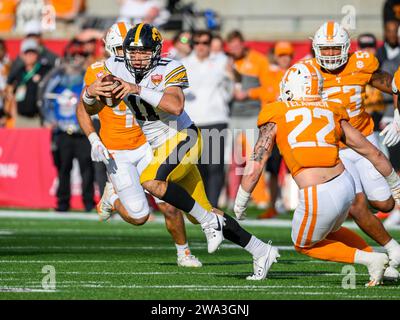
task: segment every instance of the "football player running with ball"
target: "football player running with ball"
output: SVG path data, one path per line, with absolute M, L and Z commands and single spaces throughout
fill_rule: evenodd
M 139 177 L 144 168 L 149 164 L 152 158 L 151 148 L 137 123 L 131 111 L 122 101 L 120 104 L 113 108 L 103 108 L 98 114 L 101 123 L 100 138 L 97 134 L 91 119 L 81 102 L 77 109 L 77 117 L 81 127 L 92 144 L 92 160 L 105 163 L 110 181 L 106 183 L 104 194 L 97 207 L 101 220 L 108 220 L 115 209 L 125 221 L 133 225 L 143 225 L 148 219 L 150 212 L 148 203 L 143 189 L 140 184 Z M 164 216 L 167 229 L 174 240 L 177 251 L 177 265 L 183 267 L 202 267 L 201 263 L 191 252 L 187 240 L 183 215 L 170 205 L 162 201 L 155 200 Z M 131 26 L 122 21 L 111 26 L 104 39 L 106 51 L 112 58 L 123 61 L 123 53 L 122 46 L 124 38 Z M 99 61 L 88 67 L 85 75 L 86 93 L 93 95 L 101 93 L 108 94 L 104 91 L 110 83 L 102 82 L 103 77 L 108 74 L 105 69 L 104 61 Z M 85 96 L 83 100 L 89 100 Z
M 379 146 L 373 132 L 374 124 L 372 118 L 365 110 L 363 103 L 366 85 L 369 84 L 385 93 L 392 93 L 392 76 L 385 72 L 379 70 L 379 62 L 374 56 L 364 51 L 357 51 L 351 54 L 348 53 L 350 46 L 350 38 L 348 32 L 337 22 L 329 21 L 321 26 L 315 34 L 312 45 L 315 53 L 315 58 L 305 61 L 318 69 L 324 78 L 323 91 L 323 99 L 333 101 L 347 108 L 347 112 L 350 118 L 349 124 L 355 128 L 373 144 Z M 350 148 L 341 143 L 339 155 L 347 171 L 353 176 L 356 186 L 356 196 L 350 210 L 350 215 L 361 229 L 370 237 L 386 249 L 389 255 L 391 268 L 387 269 L 385 276 L 396 279 L 400 276 L 396 269 L 400 264 L 400 244 L 390 236 L 380 221 L 369 209 L 368 204 L 379 211 L 388 212 L 392 210 L 395 204 L 387 182 L 370 161 Z M 390 143 L 396 134 L 390 127 L 382 133 L 386 135 L 384 143 Z
M 251 161 L 247 163 L 235 203 L 235 214 L 239 219 L 243 219 L 250 196 L 276 143 L 295 181 L 300 189 L 300 201 L 294 213 L 292 224 L 292 240 L 297 251 L 314 258 L 345 263 L 355 263 L 367 266 L 370 276 L 369 287 L 380 284 L 389 262 L 388 256 L 384 253 L 375 253 L 361 237 L 352 231 L 341 226 L 347 216 L 350 207 L 356 195 L 356 189 L 353 177 L 347 170 L 339 157 L 339 141 L 370 161 L 384 178 L 396 201 L 400 202 L 400 179 L 393 169 L 388 159 L 365 137 L 351 125 L 351 120 L 345 107 L 337 103 L 322 100 L 323 79 L 319 71 L 311 65 L 299 63 L 291 67 L 286 73 L 281 83 L 281 102 L 272 103 L 262 110 L 258 118 L 259 136 Z
M 251 280 L 261 280 L 265 278 L 269 269 L 279 256 L 277 248 L 263 242 L 243 229 L 232 217 L 212 207 L 206 196 L 203 182 L 196 165 L 201 154 L 201 134 L 184 110 L 184 98 L 183 89 L 189 86 L 185 67 L 177 61 L 171 59 L 161 58 L 162 37 L 158 29 L 149 24 L 139 23 L 129 30 L 123 44 L 124 56 L 124 62 L 110 57 L 105 63 L 106 69 L 120 81 L 121 85 L 111 91 L 116 99 L 123 99 L 136 118 L 144 133 L 152 149 L 153 157 L 150 163 L 143 171 L 140 176 L 140 181 L 143 187 L 154 196 L 187 213 L 191 219 L 199 222 L 206 236 L 209 254 L 215 252 L 225 238 L 242 247 L 253 256 L 254 275 L 247 277 Z M 84 102 L 85 107 L 88 112 L 93 113 L 104 107 L 103 103 L 93 97 L 94 101 Z

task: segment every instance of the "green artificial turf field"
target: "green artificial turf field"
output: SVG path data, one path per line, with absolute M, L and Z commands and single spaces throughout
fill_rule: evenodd
M 363 267 L 356 267 L 356 289 L 343 289 L 342 284 L 342 269 L 345 265 L 314 260 L 293 251 L 290 239 L 290 227 L 245 226 L 250 231 L 265 241 L 271 239 L 275 245 L 280 247 L 281 257 L 278 264 L 274 264 L 266 280 L 262 281 L 248 281 L 244 278 L 252 272 L 251 256 L 240 248 L 225 241 L 223 246 L 215 254 L 209 255 L 206 250 L 205 238 L 199 227 L 186 223 L 192 252 L 204 263 L 202 268 L 179 268 L 176 264 L 176 250 L 161 220 L 149 223 L 140 227 L 133 227 L 119 220 L 113 220 L 106 223 L 93 220 L 63 219 L 44 219 L 0 217 L 0 299 L 247 299 L 400 299 L 400 288 L 398 283 L 390 283 L 374 288 L 365 288 L 364 284 L 368 281 L 367 269 Z M 49 274 L 41 272 L 44 267 L 47 271 L 55 268 L 55 289 L 42 286 L 42 279 Z M 394 238 L 400 239 L 400 231 L 392 231 Z M 277 221 L 287 225 L 290 221 L 284 219 Z M 71 217 L 78 216 L 74 212 Z

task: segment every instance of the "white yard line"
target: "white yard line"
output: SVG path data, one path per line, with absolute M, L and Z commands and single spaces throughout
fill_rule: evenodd
M 290 289 L 297 289 L 302 291 L 287 292 L 286 290 L 284 293 L 289 296 L 322 296 L 331 295 L 342 296 L 347 298 L 368 299 L 381 299 L 382 295 L 368 295 L 366 290 L 364 295 L 357 294 L 353 295 L 351 290 L 345 290 L 338 286 L 328 286 L 322 285 L 318 286 L 312 285 L 295 285 L 291 286 L 285 285 L 110 285 L 105 282 L 87 281 L 71 281 L 57 282 L 57 290 L 48 290 L 41 288 L 39 284 L 35 286 L 35 282 L 31 281 L 31 288 L 24 287 L 0 286 L 0 292 L 29 293 L 41 292 L 44 293 L 66 292 L 80 288 L 101 289 L 137 289 L 141 290 L 146 289 L 154 290 L 165 289 L 179 289 L 187 291 L 222 291 L 226 292 L 249 291 L 264 292 L 270 295 L 282 295 L 281 289 L 285 290 Z M 398 287 L 378 287 L 379 290 L 394 290 L 398 291 Z M 385 298 L 390 298 L 399 299 L 400 295 L 395 295 L 389 296 L 385 295 Z M 304 291 L 304 289 L 318 289 L 322 291 Z M 370 290 L 358 285 L 358 289 Z M 332 290 L 342 290 L 339 292 L 332 292 Z
M 176 248 L 172 246 L 111 246 L 100 246 L 96 245 L 90 246 L 46 246 L 47 245 L 39 246 L 28 246 L 0 246 L 0 251 L 15 250 L 69 250 L 90 251 L 97 250 L 102 251 L 125 250 L 137 251 L 138 250 L 148 251 L 161 250 L 167 250 L 176 251 Z M 232 249 L 243 250 L 240 246 L 233 244 L 222 244 L 220 248 L 223 249 Z M 276 246 L 279 250 L 284 251 L 295 251 L 294 246 Z M 189 247 L 193 250 L 198 250 L 205 249 L 207 245 L 192 245 Z M 379 252 L 385 252 L 385 250 L 380 247 L 373 247 L 374 251 Z M 304 263 L 308 263 L 310 261 L 305 260 Z M 324 263 L 330 263 L 328 260 Z
M 37 289 L 35 288 L 27 288 L 9 287 L 0 287 L 0 292 L 4 293 L 8 292 L 13 293 L 35 293 L 39 292 L 54 293 L 59 291 L 57 290 Z
M 61 213 L 53 211 L 20 211 L 4 210 L 0 210 L 0 218 L 20 218 L 27 219 L 25 218 L 39 219 L 62 220 L 76 220 L 99 221 L 98 215 L 95 213 Z M 272 227 L 291 228 L 291 220 L 273 219 L 268 219 L 266 220 L 248 220 L 240 221 L 240 224 L 244 226 L 255 226 Z M 156 215 L 155 220 L 148 222 L 148 224 L 157 223 L 164 224 L 165 222 L 163 217 L 157 216 Z M 343 225 L 349 228 L 358 228 L 354 222 L 350 221 L 346 221 Z M 119 222 L 126 223 L 117 215 L 111 219 L 110 222 Z M 388 229 L 395 230 L 400 230 L 400 225 L 398 226 L 394 226 Z
M 132 264 L 130 265 L 137 264 L 156 264 L 165 263 L 165 259 L 164 261 L 146 261 L 124 260 L 4 260 L 0 260 L 0 264 L 36 264 L 34 263 L 43 264 L 82 264 L 99 263 L 103 263 L 107 264 L 109 263 L 116 264 L 114 263 Z M 311 264 L 337 264 L 336 262 L 317 260 L 306 260 L 302 261 L 296 260 L 296 264 L 304 264 L 302 263 Z M 291 261 L 290 259 L 283 261 Z
M 0 236 L 6 235 L 4 236 L 13 235 L 14 235 L 14 232 L 13 231 L 5 230 L 0 230 Z
M 77 220 L 94 220 L 98 221 L 100 219 L 96 213 L 60 213 L 53 211 L 20 211 L 0 210 L 0 218 L 24 218 L 41 219 L 64 220 L 68 219 Z
M 304 289 L 324 288 L 331 290 L 333 287 L 319 286 L 250 286 L 179 286 L 175 285 L 169 286 L 134 286 L 122 285 L 104 286 L 99 284 L 78 285 L 74 284 L 72 285 L 57 285 L 57 288 L 63 289 L 50 290 L 41 288 L 40 286 L 28 288 L 24 287 L 20 287 L 4 286 L 0 287 L 0 292 L 5 293 L 48 293 L 69 292 L 68 288 L 73 288 L 75 291 L 78 287 L 82 288 L 101 289 L 157 289 L 155 290 L 164 289 L 183 289 L 187 291 L 232 291 L 256 291 L 260 292 L 262 291 L 270 295 L 282 295 L 282 291 L 277 291 L 265 290 L 268 289 L 285 289 L 289 288 Z M 351 290 L 345 291 L 340 292 L 332 292 L 322 291 L 318 292 L 312 291 L 290 292 L 285 292 L 286 295 L 293 296 L 324 296 L 328 294 L 330 295 L 341 296 L 348 298 L 367 299 L 380 299 L 383 297 L 379 295 L 351 295 Z M 400 298 L 396 295 L 394 296 L 385 296 L 385 298 Z
M 142 275 L 202 275 L 206 276 L 211 275 L 215 275 L 219 276 L 230 275 L 230 276 L 235 275 L 241 276 L 247 273 L 245 272 L 238 273 L 228 272 L 195 272 L 189 271 L 163 272 L 111 272 L 107 271 L 99 272 L 95 272 L 87 271 L 89 272 L 81 271 L 58 271 L 57 274 L 78 275 Z M 341 273 L 314 273 L 296 272 L 286 273 L 286 272 L 282 275 L 287 276 L 308 276 L 312 277 L 321 276 L 333 276 L 331 277 L 339 276 L 343 277 L 345 275 Z M 6 275 L 9 274 L 42 274 L 41 272 L 33 271 L 0 271 L 0 274 Z M 357 273 L 357 275 L 362 276 L 367 276 L 367 273 Z M 274 271 L 271 271 L 271 275 L 274 275 Z M 8 280 L 6 278 L 0 280 Z
M 101 246 L 97 245 L 89 246 L 67 246 L 69 245 L 61 246 L 48 246 L 44 245 L 40 246 L 32 246 L 29 245 L 25 246 L 0 246 L 0 250 L 30 250 L 28 249 L 37 250 L 54 249 L 77 250 L 175 250 L 177 249 L 173 246 L 111 246 Z M 220 246 L 223 249 L 242 249 L 241 247 L 233 244 L 224 244 Z M 291 246 L 277 246 L 279 250 L 288 251 L 294 251 L 294 248 Z M 191 245 L 190 248 L 193 249 L 205 249 L 207 245 Z

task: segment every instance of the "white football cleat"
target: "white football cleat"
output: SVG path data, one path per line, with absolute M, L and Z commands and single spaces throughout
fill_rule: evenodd
M 388 249 L 387 253 L 389 257 L 389 266 L 396 269 L 400 266 L 400 247 L 397 246 L 394 250 L 393 248 L 389 251 Z
M 267 274 L 273 263 L 277 263 L 277 258 L 279 258 L 280 257 L 278 248 L 271 246 L 270 243 L 266 244 L 267 248 L 266 253 L 262 256 L 257 258 L 253 256 L 253 264 L 254 274 L 245 278 L 248 280 L 262 280 L 266 278 Z
M 372 262 L 367 266 L 369 274 L 370 274 L 370 281 L 364 286 L 368 287 L 377 286 L 381 284 L 382 284 L 383 280 L 384 273 L 389 264 L 389 259 L 387 255 L 383 253 L 370 253 L 374 255 L 376 255 L 375 256 Z
M 183 267 L 192 267 L 197 268 L 202 267 L 202 263 L 198 260 L 198 258 L 193 255 L 189 254 L 190 255 L 179 255 L 177 258 L 177 262 L 178 266 Z
M 101 221 L 106 221 L 112 216 L 114 209 L 110 202 L 110 198 L 115 192 L 112 184 L 113 183 L 107 182 L 106 183 L 103 194 L 99 202 L 96 206 L 96 209 Z
M 224 239 L 223 234 L 223 227 L 225 223 L 222 215 L 216 214 L 212 212 L 209 213 L 212 214 L 216 217 L 212 220 L 214 221 L 203 223 L 201 226 L 206 236 L 208 247 L 208 253 L 212 253 L 216 251 L 217 250 Z
M 398 281 L 400 274 L 398 270 L 390 266 L 388 267 L 387 267 L 384 273 L 383 280 L 386 281 Z M 390 265 L 390 262 L 389 263 Z
M 397 209 L 395 209 L 385 220 L 383 223 L 383 224 L 385 228 L 389 228 L 400 225 L 400 211 Z

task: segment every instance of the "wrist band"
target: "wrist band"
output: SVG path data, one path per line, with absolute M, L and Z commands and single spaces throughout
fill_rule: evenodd
M 82 100 L 88 105 L 94 105 L 96 101 L 96 97 L 92 97 L 88 95 L 87 90 L 86 88 L 82 96 Z
M 400 185 L 400 179 L 398 175 L 394 169 L 392 169 L 392 171 L 390 175 L 386 177 L 385 178 L 388 184 L 391 188 L 394 187 L 396 187 Z
M 395 83 L 395 79 L 393 77 L 392 84 L 392 93 L 394 94 L 398 94 L 398 89 Z
M 96 132 L 93 132 L 88 135 L 88 139 L 92 145 L 95 142 L 100 140 L 100 138 L 97 134 Z
M 158 107 L 159 104 L 163 96 L 163 92 L 161 92 L 151 89 L 144 87 L 139 87 L 139 94 L 140 98 L 141 98 L 155 108 Z
M 251 195 L 251 194 L 247 192 L 243 189 L 241 185 L 240 184 L 237 194 L 235 204 L 243 208 L 245 208 L 246 207 Z

